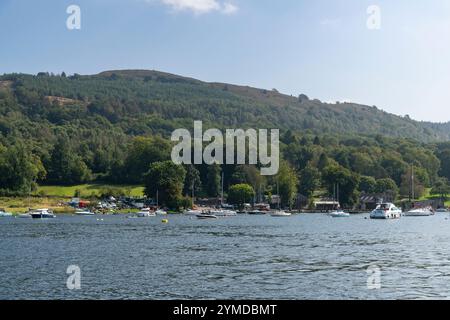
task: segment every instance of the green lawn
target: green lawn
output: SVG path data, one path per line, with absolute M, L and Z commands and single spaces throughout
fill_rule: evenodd
M 93 196 L 100 196 L 103 190 L 108 189 L 123 190 L 126 195 L 136 197 L 143 197 L 144 187 L 140 186 L 120 185 L 114 185 L 92 184 L 83 184 L 85 185 L 67 186 L 39 186 L 34 195 L 48 196 L 53 197 L 74 197 L 78 189 L 81 198 L 87 198 Z
M 426 188 L 424 194 L 419 200 L 419 201 L 435 199 L 440 198 L 440 195 L 435 195 L 431 194 L 431 188 Z M 450 207 L 450 200 L 448 200 L 445 202 L 445 206 Z

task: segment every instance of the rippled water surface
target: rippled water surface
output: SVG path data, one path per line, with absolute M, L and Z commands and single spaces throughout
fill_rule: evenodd
M 161 223 L 161 218 L 127 219 L 121 216 L 97 217 L 62 216 L 52 220 L 36 220 L 8 218 L 0 218 L 0 299 L 265 299 L 390 299 L 445 298 L 450 296 L 450 222 L 448 214 L 439 214 L 433 217 L 413 218 L 404 217 L 397 221 L 374 221 L 367 219 L 368 215 L 357 215 L 350 218 L 334 219 L 319 213 L 282 218 L 273 218 L 269 216 L 241 216 L 216 220 L 202 221 L 182 216 L 170 216 L 168 225 Z M 81 290 L 69 290 L 66 285 L 68 265 L 78 265 L 81 269 Z M 367 289 L 367 268 L 372 265 L 381 267 L 381 290 Z

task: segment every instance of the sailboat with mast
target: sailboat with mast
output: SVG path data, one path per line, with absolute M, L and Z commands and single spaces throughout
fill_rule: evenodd
M 237 212 L 233 210 L 227 209 L 225 208 L 229 205 L 225 206 L 224 201 L 224 174 L 222 171 L 221 184 L 221 209 L 211 210 L 211 214 L 212 214 L 218 217 L 232 217 L 237 215 Z
M 195 183 L 193 180 L 192 187 L 192 208 L 184 211 L 183 214 L 185 215 L 194 216 L 201 215 L 203 212 L 199 210 L 195 210 Z
M 168 215 L 166 214 L 168 213 L 160 208 L 159 207 L 159 190 L 157 190 L 156 198 L 157 202 L 156 207 L 157 208 L 155 212 L 156 215 Z
M 293 215 L 289 212 L 288 212 L 281 210 L 280 206 L 281 204 L 281 198 L 279 194 L 279 184 L 277 180 L 277 206 L 278 206 L 277 210 L 272 212 L 271 215 L 273 217 L 289 217 Z
M 339 184 L 336 184 L 334 187 L 334 202 L 335 200 L 338 204 L 338 206 L 336 210 L 331 212 L 329 215 L 334 218 L 349 217 L 350 217 L 350 214 L 343 211 L 341 208 L 339 201 Z
M 416 217 L 431 216 L 435 214 L 433 208 L 430 206 L 425 206 L 427 207 L 422 207 L 414 208 L 404 213 L 405 218 L 406 217 Z M 414 179 L 415 179 L 414 172 L 414 167 L 412 164 L 411 168 L 410 187 L 411 188 L 410 193 L 411 197 L 410 202 L 414 203 L 415 198 Z

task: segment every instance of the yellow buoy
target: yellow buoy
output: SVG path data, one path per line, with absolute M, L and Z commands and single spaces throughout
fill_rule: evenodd
M 164 219 L 163 218 L 162 223 L 169 223 L 169 220 L 168 219 Z

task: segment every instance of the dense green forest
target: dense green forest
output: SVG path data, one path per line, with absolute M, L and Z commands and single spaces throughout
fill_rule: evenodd
M 41 73 L 37 75 L 9 74 L 0 77 L 0 194 L 5 195 L 22 195 L 30 193 L 38 184 L 69 185 L 95 181 L 122 184 L 143 184 L 149 197 L 159 190 L 163 201 L 172 206 L 188 205 L 188 196 L 194 187 L 197 195 L 214 197 L 220 194 L 220 178 L 223 170 L 226 192 L 241 203 L 240 195 L 274 194 L 277 182 L 284 206 L 292 205 L 296 194 L 300 193 L 311 199 L 318 190 L 327 190 L 330 195 L 336 182 L 341 186 L 340 202 L 349 206 L 356 204 L 360 194 L 392 192 L 401 197 L 409 197 L 411 169 L 416 172 L 415 196 L 421 196 L 426 188 L 434 188 L 436 193 L 446 194 L 450 177 L 450 142 L 450 124 L 436 124 L 416 121 L 387 113 L 377 108 L 349 103 L 327 104 L 301 94 L 297 97 L 283 95 L 276 91 L 237 86 L 229 84 L 210 83 L 154 71 L 111 71 L 92 76 Z M 173 130 L 180 128 L 192 128 L 194 120 L 203 120 L 206 127 L 229 128 L 280 128 L 283 162 L 277 177 L 262 177 L 255 166 L 176 166 L 169 162 L 172 145 L 169 139 Z

